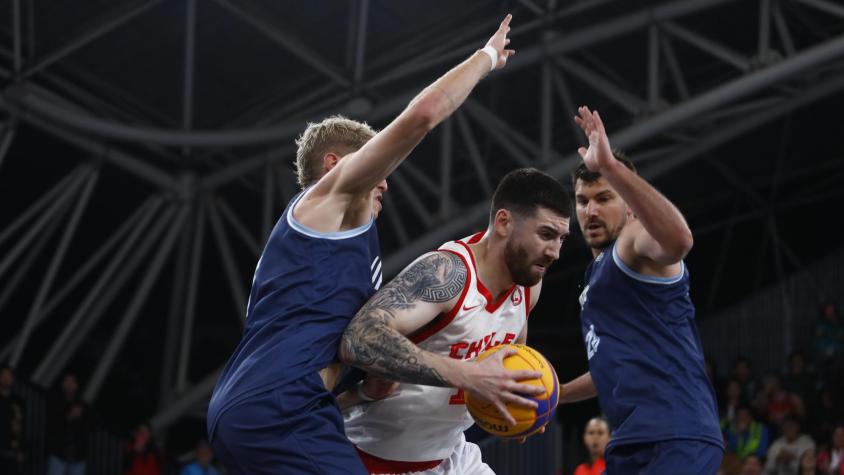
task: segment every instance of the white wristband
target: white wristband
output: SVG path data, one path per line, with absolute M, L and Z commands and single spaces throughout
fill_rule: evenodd
M 371 402 L 376 401 L 376 399 L 371 397 L 364 392 L 363 386 L 364 386 L 362 382 L 357 384 L 357 394 L 360 400 L 364 402 Z
M 498 53 L 496 49 L 490 45 L 486 45 L 481 51 L 487 55 L 488 55 L 492 63 L 490 68 L 490 72 L 496 68 L 498 60 Z

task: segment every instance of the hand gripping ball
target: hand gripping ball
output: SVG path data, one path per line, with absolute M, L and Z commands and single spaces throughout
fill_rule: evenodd
M 559 399 L 559 383 L 555 370 L 543 355 L 534 349 L 524 345 L 514 344 L 498 345 L 489 349 L 478 356 L 477 361 L 485 359 L 496 352 L 506 348 L 515 348 L 518 352 L 503 359 L 504 367 L 509 370 L 533 370 L 538 371 L 542 374 L 541 378 L 519 381 L 522 383 L 546 387 L 545 393 L 534 396 L 524 396 L 538 403 L 537 409 L 524 408 L 511 403 L 507 403 L 507 409 L 516 421 L 516 425 L 512 426 L 503 418 L 493 404 L 467 393 L 465 399 L 467 408 L 477 424 L 486 431 L 496 436 L 504 438 L 517 438 L 529 436 L 535 433 L 548 423 L 553 415 Z

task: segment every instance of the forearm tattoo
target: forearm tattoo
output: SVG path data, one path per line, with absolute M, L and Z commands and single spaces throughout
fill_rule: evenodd
M 455 255 L 447 252 L 435 252 L 417 261 L 379 291 L 360 309 L 343 334 L 340 351 L 343 359 L 348 363 L 381 377 L 393 380 L 436 386 L 449 386 L 435 369 L 425 363 L 424 352 L 403 335 L 389 326 L 389 321 L 397 316 L 395 312 L 412 309 L 420 302 L 447 302 L 461 293 L 466 282 L 467 271 L 461 259 Z

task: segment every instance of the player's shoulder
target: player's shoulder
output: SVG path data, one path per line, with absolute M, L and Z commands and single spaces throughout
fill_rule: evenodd
M 437 279 L 445 279 L 462 276 L 464 280 L 467 270 L 465 261 L 461 256 L 454 252 L 442 249 L 430 251 L 420 256 L 405 268 L 401 274 L 410 277 L 419 278 L 428 277 L 424 280 Z

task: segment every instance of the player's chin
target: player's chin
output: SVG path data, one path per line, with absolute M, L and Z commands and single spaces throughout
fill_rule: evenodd
M 586 237 L 585 241 L 586 241 L 588 247 L 595 249 L 604 249 L 609 245 L 610 241 L 604 235 L 599 237 Z
M 540 272 L 536 270 L 536 266 L 532 266 L 531 271 L 526 273 L 514 282 L 515 283 L 524 287 L 532 287 L 540 282 L 544 276 L 544 271 Z

